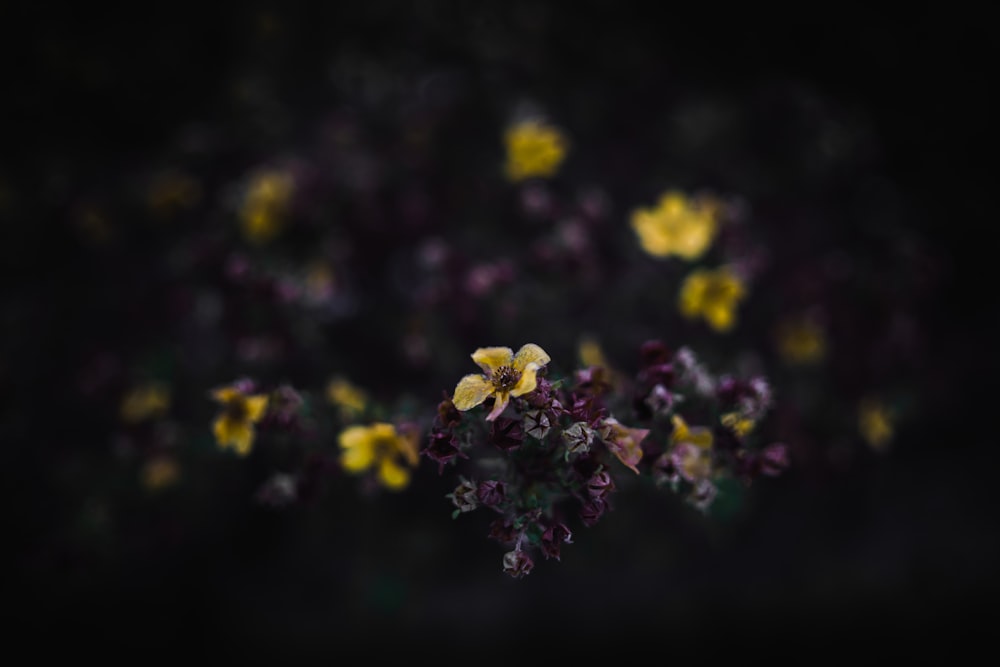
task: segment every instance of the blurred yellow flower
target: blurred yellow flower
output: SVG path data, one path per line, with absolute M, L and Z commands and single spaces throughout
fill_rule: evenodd
M 341 376 L 337 376 L 330 380 L 326 389 L 326 396 L 329 402 L 339 408 L 342 418 L 347 419 L 361 415 L 365 410 L 367 403 L 367 396 L 364 391 Z
M 212 397 L 224 407 L 213 423 L 213 432 L 220 448 L 233 447 L 238 455 L 245 456 L 250 452 L 255 436 L 254 424 L 263 418 L 268 402 L 268 395 L 248 395 L 235 385 L 212 391 Z
M 294 184 L 290 174 L 276 170 L 268 170 L 257 174 L 249 184 L 240 211 L 240 219 L 244 237 L 252 243 L 263 244 L 273 239 L 281 230 L 285 223 Z
M 776 344 L 779 355 L 786 364 L 793 365 L 807 365 L 817 363 L 825 357 L 827 340 L 825 331 L 816 321 L 804 316 L 786 318 L 779 323 L 775 331 Z
M 721 415 L 720 418 L 722 425 L 729 429 L 739 437 L 743 438 L 751 432 L 755 426 L 755 421 L 744 416 L 738 412 L 730 412 Z
M 729 331 L 735 323 L 738 304 L 746 295 L 746 290 L 742 280 L 726 266 L 714 270 L 704 269 L 695 269 L 685 279 L 680 289 L 679 307 L 681 314 L 686 318 L 691 319 L 701 316 L 715 331 L 722 332 Z
M 673 430 L 670 437 L 670 441 L 672 445 L 686 443 L 694 445 L 700 449 L 706 450 L 711 448 L 713 443 L 713 435 L 710 429 L 706 427 L 689 427 L 683 418 L 679 415 L 674 414 L 672 418 Z
M 136 423 L 151 419 L 161 418 L 168 412 L 171 397 L 168 389 L 160 383 L 151 382 L 132 388 L 123 396 L 120 406 L 120 418 L 127 423 Z
M 858 413 L 858 428 L 862 437 L 871 448 L 877 451 L 884 451 L 891 442 L 894 434 L 893 416 L 880 400 L 875 398 L 866 398 L 860 402 Z
M 495 397 L 492 411 L 486 416 L 487 421 L 493 421 L 501 414 L 512 396 L 517 397 L 534 391 L 537 385 L 536 373 L 550 361 L 549 355 L 539 346 L 529 343 L 521 347 L 516 355 L 507 347 L 490 347 L 477 349 L 470 357 L 485 371 L 483 375 L 469 374 L 462 378 L 456 387 L 452 401 L 458 410 L 466 411 L 482 403 L 491 396 Z
M 594 338 L 586 337 L 580 341 L 578 348 L 578 353 L 581 364 L 586 367 L 590 367 L 595 366 L 605 368 L 609 367 L 601 346 Z
M 507 178 L 512 181 L 518 181 L 533 177 L 550 177 L 555 174 L 567 154 L 567 141 L 560 131 L 537 120 L 527 120 L 515 124 L 507 130 L 504 137 L 507 157 L 505 171 Z
M 151 491 L 157 491 L 172 485 L 176 483 L 180 475 L 180 468 L 176 461 L 171 458 L 160 456 L 147 461 L 143 467 L 141 473 L 141 480 L 144 487 Z
M 201 196 L 201 188 L 198 182 L 187 174 L 170 172 L 161 175 L 150 185 L 147 196 L 148 204 L 155 214 L 162 216 L 170 216 L 180 210 L 189 208 L 197 203 Z
M 678 191 L 672 190 L 665 193 L 654 208 L 636 210 L 632 215 L 631 224 L 644 251 L 653 256 L 661 258 L 675 255 L 689 261 L 697 259 L 707 251 L 717 234 L 718 224 L 716 207 L 710 203 L 694 201 Z
M 343 468 L 353 474 L 359 474 L 372 468 L 376 469 L 377 478 L 382 485 L 391 490 L 400 490 L 406 487 L 410 480 L 410 468 L 416 467 L 419 459 L 419 435 L 415 429 L 399 430 L 391 423 L 375 423 L 369 426 L 356 425 L 347 428 L 340 433 L 339 444 L 341 451 L 340 461 Z

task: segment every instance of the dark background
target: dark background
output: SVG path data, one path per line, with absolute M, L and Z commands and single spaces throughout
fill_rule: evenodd
M 895 652 L 964 645 L 984 638 L 997 588 L 998 543 L 991 499 L 996 457 L 989 417 L 995 385 L 994 306 L 991 295 L 990 188 L 984 132 L 989 123 L 986 20 L 961 6 L 875 10 L 841 3 L 777 9 L 605 2 L 545 5 L 546 21 L 532 29 L 530 3 L 362 3 L 323 6 L 218 4 L 106 10 L 8 2 L 0 12 L 5 34 L 1 171 L 19 200 L 0 231 L 5 313 L 2 385 L 9 550 L 17 554 L 16 589 L 8 610 L 37 643 L 71 637 L 92 646 L 143 646 L 145 652 L 200 645 L 251 658 L 259 651 L 334 659 L 345 650 L 400 653 L 462 647 L 461 660 L 518 654 L 529 640 L 544 640 L 566 655 L 647 647 L 655 656 L 766 657 L 786 648 L 883 647 Z M 862 453 L 848 470 L 815 476 L 791 474 L 762 483 L 740 517 L 708 526 L 666 499 L 624 497 L 613 519 L 580 536 L 561 564 L 546 564 L 522 582 L 499 573 L 499 553 L 472 522 L 450 523 L 438 500 L 392 498 L 358 506 L 350 522 L 338 526 L 315 508 L 275 515 L 243 502 L 253 488 L 233 471 L 231 505 L 212 509 L 220 523 L 175 548 L 157 541 L 102 560 L 53 554 L 52 531 L 72 499 L 47 470 L 67 447 L 98 448 L 100 424 L 74 402 L 68 379 L 90 336 L 121 336 L 121 322 L 91 322 L 103 283 L 62 221 L 66 206 L 47 197 L 47 184 L 58 178 L 87 189 L 165 146 L 165 137 L 190 120 L 226 122 L 230 81 L 250 61 L 279 72 L 277 94 L 305 117 L 328 102 L 316 84 L 327 76 L 328 57 L 344 44 L 378 62 L 397 62 L 401 52 L 464 71 L 483 95 L 526 90 L 565 110 L 590 102 L 618 120 L 654 113 L 665 71 L 673 86 L 738 95 L 789 81 L 865 113 L 880 143 L 880 166 L 908 203 L 912 228 L 928 240 L 948 268 L 937 300 L 922 312 L 936 363 L 947 370 L 934 377 L 936 403 L 902 428 L 890 457 Z M 270 47 L 251 38 L 261 10 L 276 19 L 283 37 Z M 137 511 L 127 522 L 170 520 Z

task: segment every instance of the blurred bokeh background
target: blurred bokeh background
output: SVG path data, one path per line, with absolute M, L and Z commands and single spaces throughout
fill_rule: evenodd
M 881 13 L 837 3 L 799 11 L 622 2 L 374 2 L 318 5 L 255 2 L 116 8 L 5 3 L 0 160 L 0 256 L 3 278 L 0 402 L 7 545 L 16 592 L 6 600 L 27 629 L 151 647 L 205 644 L 240 655 L 335 656 L 377 640 L 403 651 L 445 645 L 503 653 L 533 637 L 573 653 L 590 645 L 650 646 L 659 655 L 767 654 L 784 646 L 976 638 L 997 591 L 998 540 L 991 500 L 997 460 L 989 421 L 995 390 L 990 181 L 973 165 L 988 157 L 980 135 L 989 122 L 985 22 L 961 12 L 912 9 Z M 787 474 L 758 482 L 727 515 L 703 517 L 671 495 L 639 485 L 621 494 L 606 521 L 578 532 L 560 562 L 544 561 L 523 581 L 506 577 L 482 517 L 450 518 L 451 480 L 427 461 L 411 488 L 400 494 L 364 494 L 352 477 L 334 477 L 310 503 L 277 509 L 253 500 L 271 473 L 298 460 L 296 445 L 277 440 L 244 460 L 223 454 L 211 441 L 212 389 L 244 375 L 321 395 L 330 377 L 344 375 L 394 410 L 428 411 L 468 368 L 467 354 L 481 345 L 539 342 L 569 371 L 582 335 L 596 335 L 613 364 L 634 371 L 635 349 L 647 337 L 694 347 L 719 364 L 763 369 L 786 410 L 773 428 L 794 450 Z M 710 191 L 735 201 L 762 266 L 738 328 L 724 337 L 677 318 L 668 292 L 678 275 L 642 254 L 627 223 L 631 209 L 652 204 L 666 187 Z M 502 177 L 503 131 L 524 110 L 540 111 L 568 135 L 571 148 L 561 173 L 544 184 L 512 185 Z M 239 234 L 238 207 L 255 172 L 282 169 L 300 184 L 288 227 L 274 243 L 253 244 Z M 772 334 L 783 317 L 819 310 L 827 339 L 825 362 L 803 370 L 783 363 Z M 156 423 L 131 424 L 120 408 L 129 388 L 153 381 L 168 388 L 169 405 Z M 859 404 L 875 396 L 896 414 L 890 444 L 874 447 L 857 428 Z M 472 275 L 501 276 L 508 260 L 518 264 L 509 285 L 456 289 Z M 170 454 L 169 484 L 150 483 L 150 452 Z M 480 272 L 432 273 L 443 252 Z

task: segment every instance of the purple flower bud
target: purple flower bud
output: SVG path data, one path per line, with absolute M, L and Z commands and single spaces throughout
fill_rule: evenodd
M 551 525 L 546 528 L 541 537 L 541 546 L 543 554 L 546 558 L 553 558 L 560 561 L 560 552 L 561 544 L 566 543 L 572 543 L 572 534 L 568 527 L 562 523 L 557 523 Z
M 760 455 L 760 468 L 762 473 L 769 476 L 776 476 L 780 474 L 789 467 L 790 463 L 789 453 L 789 449 L 787 445 L 783 443 L 774 443 L 765 447 Z
M 502 544 L 513 544 L 517 539 L 517 532 L 511 520 L 504 518 L 498 518 L 491 522 L 487 537 L 496 541 Z
M 487 480 L 478 484 L 477 495 L 479 502 L 488 507 L 495 508 L 506 500 L 506 487 L 504 482 L 495 480 Z
M 490 442 L 502 451 L 509 452 L 519 448 L 523 442 L 524 435 L 519 421 L 510 418 L 500 417 L 492 423 L 491 431 L 489 437 Z
M 518 579 L 523 577 L 530 573 L 534 566 L 532 559 L 524 552 L 519 550 L 513 550 L 504 554 L 503 559 L 503 572 L 514 578 Z
M 587 488 L 589 495 L 593 498 L 603 499 L 615 489 L 615 481 L 607 470 L 601 470 L 593 475 L 587 482 Z
M 436 429 L 432 429 L 429 435 L 429 440 L 427 445 L 420 453 L 424 455 L 438 463 L 439 476 L 443 472 L 444 466 L 452 462 L 460 456 L 466 458 L 468 457 L 459 449 L 455 436 L 449 432 Z
M 579 515 L 582 522 L 589 527 L 594 525 L 604 514 L 609 508 L 608 502 L 603 498 L 596 498 L 592 497 L 588 501 L 584 502 L 580 510 Z

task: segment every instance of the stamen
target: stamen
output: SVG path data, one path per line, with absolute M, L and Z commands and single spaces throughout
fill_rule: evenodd
M 501 366 L 493 373 L 492 382 L 497 391 L 509 391 L 516 386 L 521 377 L 521 372 L 510 366 Z

